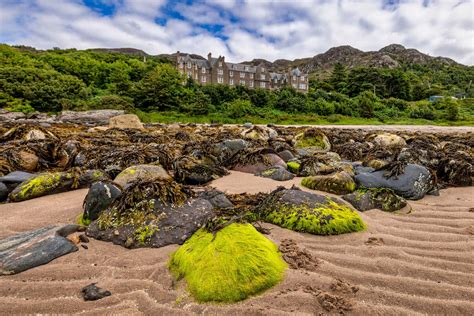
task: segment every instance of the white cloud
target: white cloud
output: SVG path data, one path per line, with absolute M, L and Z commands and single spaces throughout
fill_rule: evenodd
M 84 48 L 95 47 L 133 47 L 145 50 L 150 54 L 171 53 L 178 50 L 206 55 L 208 51 L 226 56 L 231 62 L 260 58 L 272 60 L 280 58 L 292 59 L 313 56 L 337 45 L 350 45 L 363 50 L 376 50 L 393 42 L 414 48 L 434 56 L 442 55 L 467 64 L 474 64 L 474 1 L 443 0 L 431 1 L 425 7 L 422 0 L 401 0 L 398 4 L 384 8 L 383 0 L 272 0 L 209 0 L 188 4 L 177 4 L 173 0 L 101 0 L 105 3 L 117 5 L 112 16 L 104 16 L 84 5 L 81 0 L 0 0 L 0 40 L 8 43 L 29 45 L 44 49 L 55 46 Z M 218 24 L 222 28 L 217 35 L 206 29 L 205 24 Z M 180 11 L 180 16 L 165 16 L 164 7 Z M 166 19 L 166 23 L 156 24 L 154 18 Z

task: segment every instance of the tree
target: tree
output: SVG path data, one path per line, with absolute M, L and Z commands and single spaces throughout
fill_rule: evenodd
M 364 91 L 357 97 L 358 103 L 357 102 L 358 106 L 359 113 L 362 117 L 366 118 L 370 118 L 374 117 L 377 98 L 371 91 Z
M 343 93 L 345 91 L 347 84 L 347 77 L 348 75 L 346 69 L 342 64 L 338 62 L 334 66 L 333 71 L 329 79 L 329 82 L 332 86 L 335 91 Z
M 140 81 L 135 86 L 134 92 L 133 94 L 136 105 L 139 109 L 150 111 L 150 110 L 159 111 L 175 109 L 178 107 L 181 95 L 183 91 L 182 78 L 178 72 L 170 64 L 162 64 L 157 66 L 154 70 L 150 72 Z

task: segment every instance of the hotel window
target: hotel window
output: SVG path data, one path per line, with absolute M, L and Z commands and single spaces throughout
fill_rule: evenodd
M 229 71 L 229 76 L 232 77 L 233 77 L 233 71 Z
M 184 67 L 183 63 L 179 63 L 179 68 L 183 68 Z
M 207 80 L 206 76 L 202 76 L 204 77 L 201 77 L 201 82 L 205 83 Z
M 260 82 L 260 86 L 261 88 L 265 88 L 265 82 Z
M 301 89 L 306 89 L 306 84 L 302 83 L 299 85 L 300 90 Z
M 191 68 L 191 62 L 188 62 L 187 64 L 187 68 Z
M 222 67 L 222 62 L 219 62 L 219 67 Z
M 274 81 L 276 83 L 279 81 L 275 78 Z
M 297 85 L 298 84 L 294 83 L 292 84 L 293 88 L 297 89 Z
M 265 80 L 265 75 L 263 74 L 261 74 L 260 78 L 261 76 L 261 80 Z
M 296 76 L 293 75 L 293 76 L 292 80 L 295 81 L 296 81 Z
M 251 80 L 252 79 L 254 79 L 254 74 L 252 72 L 250 75 Z
M 223 77 L 219 76 L 217 79 L 218 79 L 218 83 L 223 83 Z
M 199 69 L 198 68 L 197 64 L 195 64 L 194 67 L 195 70 Z
M 245 73 L 243 72 L 240 73 L 240 78 L 245 78 Z
M 202 71 L 202 73 L 205 74 L 206 72 L 206 70 L 203 66 Z
M 188 78 L 191 78 L 192 77 L 192 73 L 190 72 L 187 73 Z
M 240 80 L 240 84 L 243 85 L 245 85 L 245 80 Z
M 195 80 L 199 79 L 198 78 L 198 74 L 196 72 L 195 74 Z
M 306 77 L 302 76 L 300 77 L 301 81 L 304 81 L 306 79 L 304 78 Z
M 222 69 L 218 69 L 218 75 L 223 75 L 223 70 Z
M 265 68 L 262 67 L 261 70 L 261 72 L 265 72 Z
M 234 80 L 233 79 L 229 79 L 229 84 L 232 85 L 234 84 Z
M 245 71 L 249 71 L 249 67 L 247 66 L 245 66 Z
M 254 83 L 255 82 L 251 81 L 249 82 L 249 86 L 253 88 L 254 87 Z

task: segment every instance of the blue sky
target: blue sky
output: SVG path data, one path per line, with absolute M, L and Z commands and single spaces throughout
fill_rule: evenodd
M 203 0 L 199 1 L 141 0 L 0 0 L 0 42 L 28 45 L 44 49 L 55 47 L 82 49 L 96 47 L 130 47 L 142 49 L 150 54 L 171 53 L 178 50 L 206 55 L 210 50 L 215 55 L 225 55 L 230 61 L 240 61 L 258 58 L 273 60 L 281 58 L 292 59 L 313 56 L 334 46 L 349 45 L 364 50 L 377 50 L 393 42 L 414 48 L 434 56 L 446 56 L 466 64 L 474 65 L 474 0 L 262 0 Z

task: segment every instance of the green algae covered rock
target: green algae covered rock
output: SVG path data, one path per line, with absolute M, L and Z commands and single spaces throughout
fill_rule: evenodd
M 216 302 L 229 303 L 243 300 L 250 296 L 261 292 L 277 284 L 283 279 L 286 265 L 281 256 L 276 245 L 262 235 L 251 224 L 238 224 L 234 223 L 217 232 L 215 236 L 203 229 L 199 230 L 172 255 L 169 265 L 169 269 L 177 279 L 184 278 L 187 282 L 188 289 L 198 302 Z
M 128 167 L 116 176 L 114 182 L 118 184 L 123 188 L 127 188 L 133 182 L 138 180 L 145 181 L 165 180 L 169 180 L 172 178 L 163 167 L 159 165 L 152 165 L 142 164 Z
M 312 189 L 337 194 L 346 194 L 355 191 L 356 185 L 351 175 L 344 171 L 340 172 L 335 173 L 328 175 L 322 175 L 307 177 L 302 180 L 301 184 L 306 187 Z
M 299 151 L 304 154 L 311 154 L 319 152 L 326 152 L 331 149 L 331 145 L 328 138 L 322 131 L 315 129 L 309 129 L 303 133 L 296 135 L 295 139 L 296 141 L 295 147 L 302 150 Z
M 373 209 L 379 209 L 383 211 L 391 212 L 399 210 L 407 205 L 407 203 L 405 199 L 395 194 L 393 190 L 385 188 L 373 188 L 369 189 L 360 189 L 350 194 L 344 195 L 342 198 L 352 204 L 357 210 L 361 211 L 365 211 Z
M 258 205 L 255 212 L 258 218 L 262 220 L 291 230 L 310 233 L 318 235 L 333 235 L 361 231 L 365 229 L 365 225 L 358 213 L 347 206 L 340 200 L 325 196 L 303 191 L 297 188 L 288 189 L 280 188 L 271 193 L 267 198 Z
M 64 192 L 80 188 L 84 188 L 97 181 L 107 180 L 108 176 L 101 171 L 97 170 L 78 171 L 76 170 L 72 172 L 64 172 L 42 173 L 30 178 L 19 185 L 10 193 L 9 200 L 13 202 L 17 202 L 36 198 L 42 196 Z
M 285 168 L 281 166 L 276 166 L 267 169 L 263 171 L 256 173 L 256 175 L 261 177 L 268 178 L 278 181 L 287 181 L 292 179 L 296 176 L 290 172 Z

